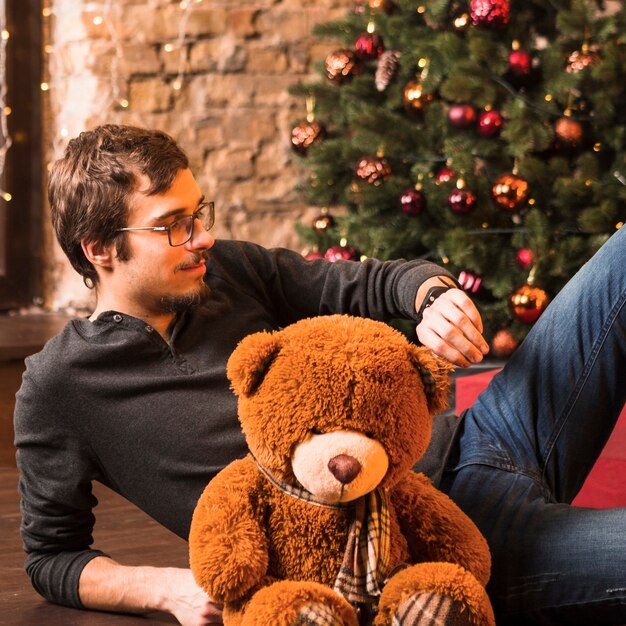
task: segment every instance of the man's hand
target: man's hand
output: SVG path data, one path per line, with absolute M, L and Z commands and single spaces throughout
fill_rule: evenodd
M 424 310 L 422 318 L 416 329 L 416 333 L 419 340 L 424 346 L 428 347 L 436 354 L 461 367 L 467 367 L 473 363 L 478 363 L 489 350 L 488 345 L 482 336 L 483 328 L 481 317 L 475 306 L 465 292 L 459 289 L 450 289 L 438 297 L 433 304 Z M 420 306 L 427 286 L 426 282 L 419 290 L 416 300 L 416 309 Z
M 169 591 L 168 597 L 163 602 L 162 610 L 170 613 L 175 616 L 182 626 L 202 626 L 214 624 L 222 624 L 222 606 L 211 601 L 208 595 L 201 589 L 197 585 L 190 570 L 184 569 L 167 568 L 162 570 L 163 582 Z
M 81 574 L 79 584 L 79 594 L 84 607 L 88 608 L 118 612 L 147 613 L 154 611 L 163 611 L 171 614 L 184 626 L 205 626 L 222 623 L 222 606 L 213 602 L 203 590 L 198 587 L 190 570 L 181 568 L 163 568 L 144 566 L 124 566 L 106 557 L 96 557 L 87 564 Z

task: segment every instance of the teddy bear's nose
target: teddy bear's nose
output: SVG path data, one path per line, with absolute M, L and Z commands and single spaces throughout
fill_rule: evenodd
M 334 457 L 328 462 L 328 468 L 338 481 L 344 484 L 348 484 L 354 480 L 361 470 L 361 464 L 354 458 L 348 455 L 342 454 Z

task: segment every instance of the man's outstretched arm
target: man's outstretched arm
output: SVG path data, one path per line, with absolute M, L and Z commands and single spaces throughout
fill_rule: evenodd
M 105 556 L 100 556 L 89 561 L 82 571 L 79 581 L 79 594 L 81 602 L 85 608 L 118 612 L 141 613 L 160 611 L 170 613 L 184 626 L 203 626 L 211 624 L 222 624 L 221 606 L 212 602 L 205 592 L 197 586 L 190 570 L 179 568 L 162 568 L 146 566 L 128 566 L 122 565 Z

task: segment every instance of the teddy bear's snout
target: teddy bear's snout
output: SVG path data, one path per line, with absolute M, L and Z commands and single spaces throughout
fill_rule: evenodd
M 351 456 L 344 454 L 340 454 L 330 459 L 328 463 L 328 467 L 330 471 L 337 480 L 343 484 L 349 484 L 356 478 L 361 471 L 362 467 L 358 460 Z

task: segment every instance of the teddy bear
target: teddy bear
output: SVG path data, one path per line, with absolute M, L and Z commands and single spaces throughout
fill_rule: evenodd
M 485 588 L 492 567 L 487 543 L 477 528 L 447 496 L 433 487 L 428 478 L 411 470 L 428 446 L 433 416 L 447 406 L 450 365 L 383 322 L 343 315 L 330 315 L 302 320 L 275 332 L 261 332 L 244 337 L 227 362 L 227 374 L 238 400 L 238 414 L 250 455 L 229 464 L 207 485 L 194 510 L 189 539 L 190 565 L 196 581 L 213 600 L 224 603 L 223 620 L 226 626 L 294 626 L 304 624 L 329 626 L 468 625 L 490 626 L 496 623 Z

